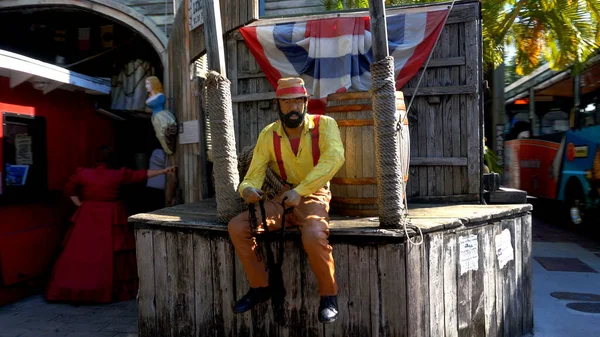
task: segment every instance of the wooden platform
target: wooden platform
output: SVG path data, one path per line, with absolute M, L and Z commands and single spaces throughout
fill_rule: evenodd
M 403 230 L 380 229 L 376 218 L 345 218 L 333 216 L 330 240 L 334 248 L 340 317 L 335 324 L 324 326 L 316 320 L 319 301 L 315 278 L 310 269 L 297 230 L 289 230 L 283 270 L 286 285 L 290 326 L 285 329 L 274 324 L 269 302 L 248 313 L 234 316 L 231 307 L 248 289 L 247 281 L 229 240 L 225 225 L 216 223 L 216 206 L 213 201 L 183 205 L 131 217 L 136 226 L 138 270 L 140 279 L 139 306 L 139 336 L 436 336 L 521 336 L 533 331 L 533 309 L 531 285 L 531 205 L 410 205 L 410 219 L 424 232 L 424 243 L 418 247 L 407 243 Z

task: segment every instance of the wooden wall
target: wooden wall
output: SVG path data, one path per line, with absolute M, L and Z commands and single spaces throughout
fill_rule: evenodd
M 176 116 L 178 123 L 182 123 L 199 119 L 202 114 L 201 107 L 201 96 L 196 94 L 194 84 L 198 79 L 191 80 L 190 75 L 190 65 L 189 48 L 190 34 L 187 17 L 187 1 L 183 1 L 179 6 L 176 20 L 172 30 L 172 34 L 169 40 L 170 88 L 168 96 L 170 107 Z M 200 163 L 206 151 L 201 151 L 203 142 L 194 144 L 178 144 L 173 160 L 178 166 L 178 184 L 181 202 L 193 202 L 201 199 L 201 189 L 200 178 L 207 173 L 202 171 L 203 167 Z M 198 130 L 200 134 L 204 130 Z
M 455 6 L 444 28 L 409 114 L 411 145 L 411 164 L 407 195 L 411 201 L 479 201 L 480 185 L 483 128 L 480 103 L 482 74 L 480 63 L 481 27 L 479 3 L 467 2 Z M 268 81 L 245 44 L 239 32 L 235 31 L 228 35 L 226 42 L 227 73 L 232 83 L 232 94 L 238 151 L 254 143 L 261 129 L 278 118 L 273 109 L 274 89 Z M 421 73 L 421 71 L 402 89 L 407 106 Z M 346 157 L 347 165 L 355 165 L 354 158 Z M 346 153 L 351 153 L 353 149 L 346 149 Z
M 172 30 L 168 48 L 170 69 L 169 73 L 171 85 L 168 94 L 169 107 L 176 116 L 179 123 L 198 120 L 199 126 L 200 142 L 195 144 L 178 144 L 176 152 L 172 160 L 179 167 L 178 174 L 178 201 L 188 203 L 197 201 L 207 197 L 209 193 L 211 177 L 206 165 L 207 159 L 207 136 L 204 127 L 206 120 L 202 103 L 204 72 L 197 72 L 197 64 L 205 51 L 204 32 L 203 25 L 189 32 L 188 15 L 188 0 L 184 0 L 177 3 L 178 8 Z M 223 30 L 225 32 L 257 18 L 258 14 L 258 1 L 254 0 L 243 1 L 233 0 L 220 0 Z
M 531 215 L 527 212 L 459 227 L 455 229 L 427 233 L 421 246 L 410 245 L 401 238 L 369 238 L 368 245 L 363 236 L 350 237 L 338 236 L 333 232 L 331 237 L 339 292 L 338 297 L 339 317 L 335 324 L 323 325 L 317 319 L 319 300 L 316 280 L 311 270 L 298 233 L 289 235 L 285 245 L 285 256 L 282 268 L 287 295 L 287 311 L 290 316 L 289 327 L 283 328 L 275 324 L 269 302 L 260 305 L 251 312 L 235 316 L 231 307 L 248 289 L 245 274 L 224 228 L 211 230 L 194 228 L 194 223 L 175 228 L 136 224 L 136 241 L 140 282 L 139 301 L 139 336 L 276 336 L 281 337 L 304 336 L 347 336 L 518 337 L 533 332 L 533 306 L 531 248 Z M 505 230 L 510 231 L 510 243 L 515 257 L 501 267 L 497 255 L 496 236 Z M 471 237 L 477 245 L 474 269 L 461 270 L 465 257 L 461 255 L 461 240 Z
M 116 1 L 128 6 L 152 20 L 158 27 L 164 31 L 167 36 L 170 36 L 171 28 L 174 21 L 174 0 L 116 0 Z
M 264 5 L 264 14 L 261 18 L 268 17 L 273 17 L 291 15 L 312 14 L 325 12 L 324 0 L 265 0 Z

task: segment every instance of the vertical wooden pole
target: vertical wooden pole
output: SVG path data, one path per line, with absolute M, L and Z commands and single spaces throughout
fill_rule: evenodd
M 208 69 L 216 71 L 227 78 L 224 51 L 225 53 L 221 20 L 220 4 L 219 0 L 205 0 L 204 23 L 205 39 L 208 65 Z
M 395 82 L 386 80 L 394 75 L 393 58 L 389 56 L 389 52 L 386 21 L 385 4 L 384 0 L 369 0 L 371 24 L 373 63 L 371 67 L 371 73 L 373 85 L 373 108 L 377 169 L 379 222 L 381 227 L 388 228 L 400 228 L 404 209 L 404 195 L 399 158 L 400 149 L 398 129 L 399 115 L 396 109 Z
M 380 61 L 389 56 L 387 28 L 385 10 L 385 0 L 369 0 L 369 10 L 371 22 L 372 46 L 374 62 Z

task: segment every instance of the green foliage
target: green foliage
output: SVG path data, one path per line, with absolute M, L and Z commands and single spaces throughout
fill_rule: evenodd
M 491 174 L 493 172 L 495 173 L 502 174 L 502 167 L 498 164 L 498 160 L 497 156 L 494 151 L 490 149 L 487 145 L 484 145 L 484 161 L 486 165 L 489 169 Z

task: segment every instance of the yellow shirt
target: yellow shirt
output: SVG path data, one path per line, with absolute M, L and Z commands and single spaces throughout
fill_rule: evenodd
M 268 166 L 281 176 L 277 163 L 273 142 L 273 130 L 281 137 L 281 149 L 285 172 L 287 176 L 286 181 L 296 186 L 294 190 L 301 196 L 307 196 L 328 185 L 331 180 L 344 163 L 344 150 L 337 124 L 333 118 L 326 116 L 321 116 L 319 123 L 319 140 L 320 158 L 317 165 L 313 167 L 312 144 L 311 131 L 314 127 L 314 116 L 306 114 L 297 154 L 294 154 L 289 140 L 280 121 L 270 124 L 263 129 L 259 136 L 254 150 L 252 162 L 246 175 L 239 187 L 240 196 L 246 187 L 262 188 Z

